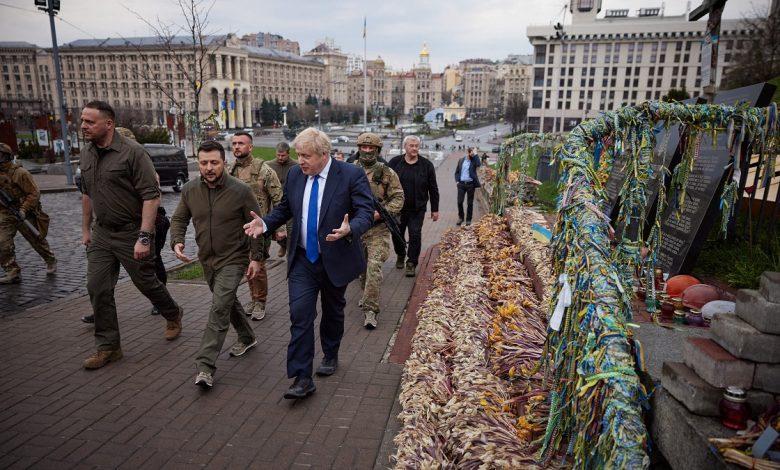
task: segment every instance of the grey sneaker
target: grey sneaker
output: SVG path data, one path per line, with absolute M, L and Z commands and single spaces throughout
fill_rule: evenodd
M 259 321 L 263 319 L 264 319 L 266 313 L 265 310 L 265 304 L 261 302 L 255 302 L 255 306 L 251 318 L 254 321 Z
M 251 301 L 245 304 L 244 307 L 245 312 L 247 316 L 251 316 L 256 305 L 256 301 L 252 300 Z
M 229 351 L 230 356 L 234 357 L 238 357 L 243 355 L 250 349 L 257 345 L 257 339 L 255 338 L 249 344 L 245 344 L 239 341 L 234 344 L 231 348 L 230 353 Z
M 374 330 L 377 326 L 377 313 L 373 311 L 367 311 L 363 314 L 365 315 L 364 324 L 365 329 Z
M 416 273 L 416 265 L 410 262 L 406 262 L 405 272 L 405 276 L 408 277 L 415 277 Z
M 212 374 L 205 372 L 199 372 L 196 377 L 195 384 L 199 386 L 204 389 L 209 389 L 213 387 L 213 378 Z
M 398 269 L 403 269 L 405 264 L 405 257 L 400 257 L 399 255 L 395 264 L 395 268 Z

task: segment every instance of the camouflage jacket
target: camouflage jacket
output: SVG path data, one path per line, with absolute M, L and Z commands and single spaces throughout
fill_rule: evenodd
M 393 170 L 383 163 L 378 162 L 370 168 L 365 168 L 359 161 L 355 161 L 356 166 L 363 168 L 369 181 L 372 193 L 379 203 L 389 212 L 394 215 L 398 214 L 403 207 L 404 201 L 404 193 L 398 176 Z
M 275 172 L 267 165 L 262 160 L 249 157 L 249 159 L 242 162 L 236 161 L 231 167 L 229 171 L 230 175 L 235 177 L 250 186 L 258 202 L 261 211 L 258 215 L 263 216 L 267 215 L 275 205 L 281 201 L 283 193 L 280 182 Z
M 0 189 L 4 190 L 10 197 L 13 200 L 12 205 L 17 209 L 29 214 L 40 209 L 40 192 L 30 173 L 22 167 L 16 164 L 8 163 L 0 164 Z M 1 205 L 0 212 L 7 212 Z

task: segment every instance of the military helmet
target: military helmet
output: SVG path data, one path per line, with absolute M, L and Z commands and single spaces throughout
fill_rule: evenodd
M 115 129 L 117 133 L 118 133 L 124 137 L 130 139 L 134 141 L 138 141 L 137 140 L 134 134 L 130 129 L 123 127 L 116 127 Z
M 10 146 L 4 143 L 1 143 L 0 141 L 0 153 L 4 153 L 8 154 L 13 155 L 13 152 Z
M 359 135 L 357 139 L 357 146 L 359 147 L 364 145 L 368 145 L 376 147 L 380 150 L 383 146 L 381 138 L 377 134 L 366 132 Z

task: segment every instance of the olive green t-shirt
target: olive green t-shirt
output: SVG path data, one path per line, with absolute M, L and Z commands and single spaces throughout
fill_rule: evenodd
M 194 226 L 199 260 L 203 265 L 216 269 L 233 264 L 248 264 L 249 260 L 263 260 L 263 239 L 249 237 L 244 233 L 243 225 L 252 220 L 250 212 L 260 213 L 260 207 L 250 187 L 225 172 L 216 183 L 215 188 L 209 188 L 201 177 L 191 180 L 183 187 L 179 203 L 171 219 L 171 248 L 180 243 L 185 243 L 185 236 L 188 225 L 191 219 Z
M 143 201 L 160 197 L 160 190 L 157 184 L 154 167 L 149 155 L 143 146 L 115 132 L 111 144 L 105 148 L 98 148 L 94 143 L 88 143 L 81 152 L 80 163 L 83 193 L 90 197 L 97 223 L 111 228 L 133 224 L 140 226 L 142 214 Z

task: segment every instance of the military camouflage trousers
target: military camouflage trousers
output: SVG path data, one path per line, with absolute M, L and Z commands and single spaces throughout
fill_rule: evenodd
M 371 311 L 379 313 L 379 301 L 383 276 L 382 269 L 383 265 L 389 256 L 390 246 L 390 235 L 388 229 L 383 225 L 371 229 L 363 235 L 362 239 L 364 247 L 364 252 L 367 262 L 367 268 L 365 273 L 361 275 L 361 285 L 364 290 L 363 296 L 360 303 L 364 311 Z
M 46 239 L 35 235 L 26 225 L 21 223 L 13 216 L 4 212 L 0 212 L 0 266 L 7 272 L 19 272 L 20 268 L 15 259 L 15 250 L 14 237 L 19 231 L 32 247 L 43 259 L 47 263 L 51 263 L 55 261 L 55 257 Z

